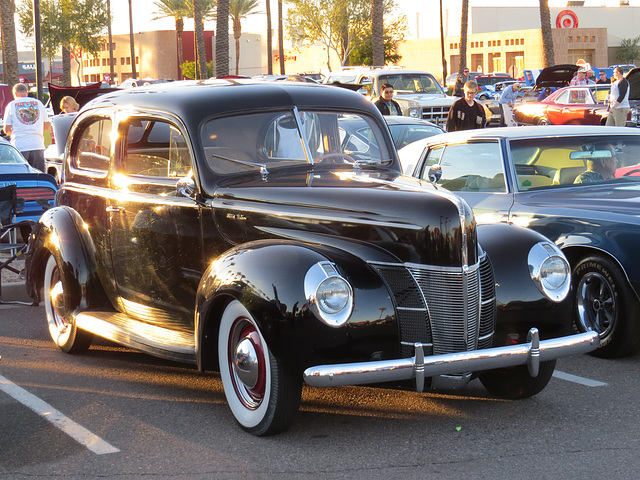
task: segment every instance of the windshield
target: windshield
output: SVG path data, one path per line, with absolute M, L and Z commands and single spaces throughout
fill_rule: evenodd
M 27 163 L 23 156 L 13 147 L 9 145 L 4 145 L 0 144 L 0 164 L 23 164 Z
M 351 167 L 355 165 L 392 163 L 392 156 L 387 147 L 385 133 L 373 119 L 364 115 L 325 111 L 300 111 L 294 110 L 257 113 L 212 119 L 203 126 L 201 139 L 205 154 L 206 164 L 203 175 L 212 179 L 216 176 L 263 170 L 312 164 L 319 168 L 326 165 Z M 367 135 L 355 143 L 347 140 L 341 127 L 344 122 L 367 127 Z
M 592 183 L 603 183 L 619 181 L 640 181 L 640 136 L 609 135 L 605 136 L 578 136 L 538 139 L 511 140 L 511 151 L 519 185 L 523 188 L 551 188 L 562 186 Z
M 392 85 L 396 94 L 428 93 L 429 94 L 445 94 L 442 88 L 432 75 L 425 73 L 393 73 L 395 74 L 380 75 L 379 80 L 380 85 L 388 84 Z

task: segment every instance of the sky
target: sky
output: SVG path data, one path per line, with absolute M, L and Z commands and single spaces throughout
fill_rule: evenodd
M 134 32 L 154 30 L 175 29 L 175 23 L 173 19 L 152 20 L 158 15 L 153 14 L 157 11 L 152 0 L 132 0 Z M 396 0 L 398 11 L 413 17 L 418 10 L 421 14 L 421 18 L 425 17 L 427 12 L 438 12 L 440 0 Z M 125 34 L 129 32 L 128 0 L 111 0 L 111 4 L 114 15 L 114 20 L 112 28 L 114 34 Z M 251 15 L 242 21 L 243 32 L 260 33 L 266 29 L 266 10 L 265 1 L 261 0 L 260 14 Z M 514 6 L 514 0 L 470 0 L 470 6 Z M 619 6 L 619 0 L 585 0 L 585 6 Z M 460 9 L 461 0 L 443 0 L 443 7 Z M 517 0 L 517 6 L 539 6 L 539 0 Z M 277 0 L 271 0 L 273 28 L 276 28 L 277 10 Z M 567 0 L 549 0 L 550 7 L 563 7 L 567 5 Z M 193 30 L 193 20 L 185 20 L 185 29 Z M 215 30 L 215 22 L 208 22 L 204 28 Z M 630 5 L 640 5 L 640 0 L 630 0 Z M 429 15 L 435 22 L 439 22 L 439 15 Z M 285 0 L 284 8 L 285 12 L 287 8 Z
M 175 21 L 171 18 L 154 19 L 159 16 L 153 0 L 132 0 L 133 22 L 134 33 L 155 30 L 175 30 Z M 422 20 L 430 18 L 435 29 L 439 28 L 439 15 L 435 14 L 439 9 L 440 0 L 396 0 L 398 11 L 407 15 L 411 30 L 412 20 L 419 11 Z M 129 5 L 128 0 L 110 0 L 114 18 L 112 29 L 112 34 L 129 34 Z M 259 14 L 251 15 L 242 21 L 242 28 L 244 32 L 253 33 L 263 33 L 266 29 L 266 1 L 260 0 Z M 514 5 L 514 0 L 470 0 L 470 6 L 507 6 Z M 619 5 L 619 0 L 585 0 L 585 6 L 615 6 Z M 443 6 L 447 8 L 460 9 L 461 0 L 443 0 Z M 273 28 L 277 28 L 277 0 L 271 0 Z M 539 6 L 539 0 L 518 0 L 517 6 Z M 567 0 L 549 0 L 550 7 L 563 7 L 567 5 Z M 193 30 L 193 21 L 185 18 L 185 30 Z M 205 30 L 215 30 L 215 22 L 205 22 Z M 630 0 L 630 5 L 640 6 L 640 0 Z M 25 40 L 18 31 L 19 42 L 24 44 Z M 285 0 L 284 9 L 286 13 L 287 8 Z M 427 14 L 434 11 L 433 15 Z

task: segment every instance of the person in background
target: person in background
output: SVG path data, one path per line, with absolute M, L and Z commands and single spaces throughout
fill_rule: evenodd
M 393 99 L 394 89 L 391 84 L 385 83 L 382 87 L 381 96 L 375 103 L 375 105 L 380 111 L 384 115 L 395 115 L 399 116 L 403 114 L 398 103 Z
M 554 90 L 550 87 L 546 87 L 540 94 L 537 99 L 537 101 L 541 101 L 543 100 L 551 94 Z
M 604 70 L 600 70 L 599 73 L 599 78 L 596 82 L 596 84 L 610 84 L 611 82 L 611 80 L 606 76 L 606 72 Z
M 587 73 L 587 78 L 588 84 L 595 84 L 596 82 L 595 74 L 593 70 L 588 70 Z
M 609 98 L 609 114 L 606 121 L 606 126 L 626 126 L 627 117 L 630 110 L 629 96 L 630 92 L 630 86 L 628 80 L 624 78 L 622 67 L 616 67 L 613 72 L 616 81 L 612 83 Z
M 19 83 L 13 86 L 14 99 L 5 107 L 3 132 L 11 137 L 11 142 L 21 153 L 32 167 L 44 172 L 44 131 L 49 129 L 50 125 L 46 108 L 38 99 L 28 97 L 28 88 L 25 84 Z
M 60 104 L 60 108 L 63 113 L 70 113 L 79 111 L 80 106 L 72 96 L 66 96 L 62 98 Z
M 513 109 L 515 102 L 518 97 L 522 87 L 520 83 L 517 82 L 507 86 L 504 90 L 499 100 L 502 114 L 501 123 L 502 126 L 518 126 L 513 116 Z
M 474 100 L 478 90 L 478 85 L 475 81 L 471 80 L 465 83 L 464 88 L 464 97 L 457 100 L 453 103 L 449 111 L 446 124 L 446 130 L 448 132 L 480 128 L 484 128 L 486 124 L 486 114 L 483 106 Z
M 588 81 L 586 77 L 586 71 L 584 68 L 580 68 L 577 73 L 572 79 L 570 82 L 570 86 L 587 85 Z
M 471 80 L 469 68 L 464 67 L 462 74 L 458 74 L 455 87 L 454 88 L 454 96 L 460 97 L 464 97 L 464 86 L 467 81 Z

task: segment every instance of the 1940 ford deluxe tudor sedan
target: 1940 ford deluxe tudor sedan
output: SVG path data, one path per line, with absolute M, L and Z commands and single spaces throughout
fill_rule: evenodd
M 462 386 L 477 376 L 491 393 L 512 399 L 535 395 L 547 385 L 558 357 L 596 349 L 599 339 L 594 331 L 571 336 L 571 318 L 565 301 L 569 288 L 569 264 L 556 246 L 539 234 L 510 224 L 477 226 L 471 208 L 459 197 L 402 174 L 389 131 L 375 106 L 359 94 L 331 86 L 223 79 L 194 83 L 175 82 L 103 95 L 84 108 L 71 125 L 65 150 L 63 176 L 56 207 L 44 213 L 31 240 L 26 280 L 31 294 L 44 302 L 51 336 L 60 349 L 69 353 L 87 350 L 94 334 L 160 357 L 195 364 L 201 370 L 219 370 L 227 401 L 240 427 L 258 436 L 282 432 L 292 423 L 300 403 L 302 381 L 314 386 L 384 383 L 413 384 L 413 388 Z M 341 133 L 341 122 L 355 117 L 366 121 L 368 142 L 349 143 Z

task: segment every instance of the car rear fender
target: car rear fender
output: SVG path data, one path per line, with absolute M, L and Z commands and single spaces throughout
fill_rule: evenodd
M 104 307 L 110 304 L 96 273 L 95 246 L 79 214 L 69 207 L 59 206 L 46 211 L 42 216 L 36 226 L 30 243 L 26 261 L 27 289 L 31 297 L 40 301 L 40 291 L 43 287 L 44 273 L 49 256 L 53 255 L 61 266 L 62 279 L 66 284 L 65 292 L 69 292 L 69 298 L 65 298 L 65 307 L 74 313 L 92 308 Z

